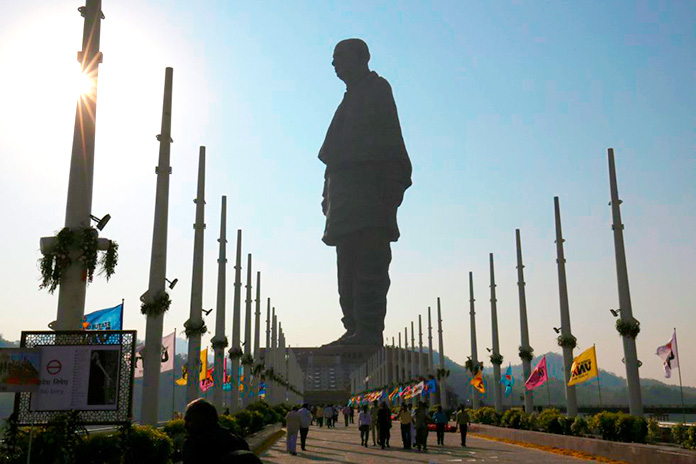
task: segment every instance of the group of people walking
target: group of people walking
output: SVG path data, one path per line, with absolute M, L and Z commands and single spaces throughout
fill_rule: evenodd
M 450 419 L 440 406 L 433 412 L 428 411 L 426 402 L 418 402 L 414 405 L 403 403 L 400 407 L 395 419 L 399 422 L 403 448 L 409 450 L 416 447 L 420 451 L 427 452 L 429 425 L 434 423 L 438 445 L 444 445 L 445 430 Z M 297 434 L 300 434 L 301 449 L 306 451 L 306 441 L 310 425 L 314 424 L 322 427 L 326 423 L 327 428 L 335 428 L 340 415 L 343 415 L 345 428 L 354 422 L 355 410 L 349 406 L 339 407 L 328 405 L 311 406 L 304 404 L 301 408 L 295 407 L 286 414 L 287 450 L 291 455 L 296 455 Z M 386 402 L 379 403 L 375 400 L 371 406 L 363 405 L 358 415 L 358 427 L 360 432 L 361 446 L 368 447 L 372 437 L 372 446 L 379 446 L 383 449 L 390 447 L 392 420 L 392 412 Z M 462 447 L 466 445 L 466 437 L 470 418 L 464 407 L 460 406 L 454 417 L 457 429 L 460 433 Z

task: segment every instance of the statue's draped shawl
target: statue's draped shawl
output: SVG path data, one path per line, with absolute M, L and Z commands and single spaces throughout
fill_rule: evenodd
M 319 154 L 319 159 L 326 164 L 324 192 L 324 212 L 326 216 L 326 225 L 323 241 L 334 246 L 341 237 L 351 232 L 370 227 L 385 228 L 391 241 L 397 241 L 399 234 L 396 218 L 396 212 L 405 191 L 411 184 L 411 165 L 404 143 L 390 84 L 374 72 L 369 72 L 347 91 L 334 116 Z

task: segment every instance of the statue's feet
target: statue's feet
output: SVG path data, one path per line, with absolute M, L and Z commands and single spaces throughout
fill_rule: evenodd
M 336 340 L 327 344 L 321 346 L 323 347 L 327 347 L 340 346 L 346 344 L 345 341 L 356 334 L 355 333 L 354 331 L 347 330 L 343 335 Z
M 358 332 L 353 335 L 345 339 L 341 344 L 344 345 L 350 345 L 354 346 L 358 345 L 363 346 L 382 346 L 383 344 L 382 333 L 372 333 Z

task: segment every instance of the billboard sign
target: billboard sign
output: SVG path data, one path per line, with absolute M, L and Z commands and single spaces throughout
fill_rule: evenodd
M 39 386 L 39 376 L 41 357 L 41 351 L 37 349 L 15 348 L 0 348 L 0 392 L 36 392 Z

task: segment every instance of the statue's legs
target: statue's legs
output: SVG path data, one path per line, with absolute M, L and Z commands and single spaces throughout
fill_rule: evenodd
M 381 345 L 386 311 L 386 297 L 390 284 L 388 272 L 391 259 L 390 243 L 384 230 L 375 228 L 370 228 L 353 232 L 342 239 L 337 246 L 338 276 L 340 302 L 343 313 L 342 321 L 347 332 L 355 332 L 355 335 L 346 337 L 341 341 L 346 344 Z

